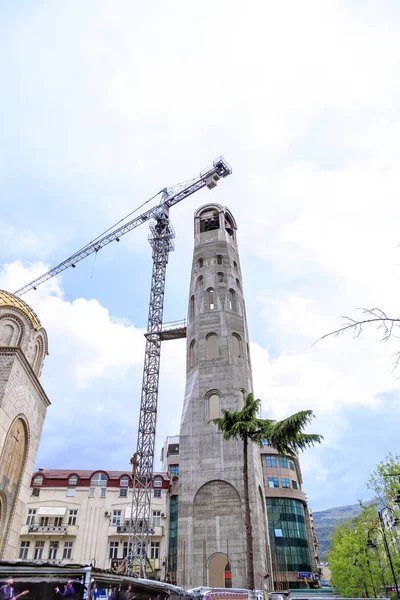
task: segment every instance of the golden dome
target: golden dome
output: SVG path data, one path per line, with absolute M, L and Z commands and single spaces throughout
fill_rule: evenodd
M 4 290 L 0 290 L 0 307 L 12 307 L 20 310 L 28 317 L 31 322 L 34 329 L 38 330 L 42 327 L 38 317 L 34 311 L 20 298 Z

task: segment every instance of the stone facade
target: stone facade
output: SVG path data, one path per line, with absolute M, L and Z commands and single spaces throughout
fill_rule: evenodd
M 39 381 L 45 355 L 48 353 L 47 336 L 36 315 L 24 301 L 0 289 L 0 559 L 14 559 L 17 550 L 21 524 L 25 509 L 25 504 L 29 496 L 29 487 L 47 408 L 50 403 Z
M 245 396 L 253 389 L 248 336 L 242 278 L 236 236 L 236 223 L 228 209 L 216 204 L 202 206 L 195 214 L 195 237 L 187 323 L 187 379 L 180 434 L 179 518 L 178 531 L 178 585 L 189 588 L 205 585 L 224 587 L 224 568 L 230 563 L 233 587 L 246 587 L 246 550 L 244 524 L 243 466 L 243 449 L 240 441 L 224 441 L 221 434 L 210 420 L 220 415 L 222 407 L 232 411 L 242 409 Z M 249 447 L 249 475 L 255 572 L 265 573 L 267 566 L 267 533 L 262 471 L 258 448 L 252 443 Z

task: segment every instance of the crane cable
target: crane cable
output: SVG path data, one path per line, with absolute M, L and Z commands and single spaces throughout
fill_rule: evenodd
M 154 195 L 150 198 L 144 202 L 128 214 L 103 232 L 76 252 L 75 254 L 81 252 L 93 244 L 100 238 L 101 238 L 111 230 L 121 223 L 140 209 L 159 195 L 163 191 L 160 191 Z

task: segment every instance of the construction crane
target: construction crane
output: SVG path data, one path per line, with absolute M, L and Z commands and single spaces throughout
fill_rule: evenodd
M 145 222 L 150 221 L 150 230 L 149 241 L 152 248 L 153 263 L 145 352 L 137 442 L 137 449 L 131 459 L 133 484 L 132 502 L 129 526 L 128 551 L 124 561 L 124 570 L 126 574 L 146 577 L 147 568 L 152 569 L 147 553 L 149 539 L 153 532 L 151 520 L 151 498 L 153 486 L 153 473 L 160 363 L 161 344 L 163 340 L 176 339 L 186 336 L 186 325 L 167 327 L 163 327 L 163 316 L 166 270 L 169 254 L 174 248 L 173 242 L 174 232 L 169 219 L 169 209 L 184 199 L 203 188 L 213 189 L 219 180 L 231 174 L 232 170 L 225 160 L 221 157 L 214 161 L 213 165 L 202 171 L 199 176 L 183 184 L 163 189 L 150 200 L 161 194 L 160 203 L 121 226 L 106 232 L 85 246 L 60 264 L 13 293 L 19 297 L 70 267 L 75 268 L 77 263 L 91 254 L 96 253 L 105 246 L 114 241 L 119 241 L 122 236 Z

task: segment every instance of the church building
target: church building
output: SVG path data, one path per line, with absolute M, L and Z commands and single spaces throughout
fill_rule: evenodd
M 15 559 L 17 552 L 22 521 L 25 510 L 25 506 L 30 494 L 30 484 L 47 408 L 50 403 L 39 381 L 45 356 L 48 352 L 47 334 L 34 311 L 21 298 L 0 289 L 0 560 Z

